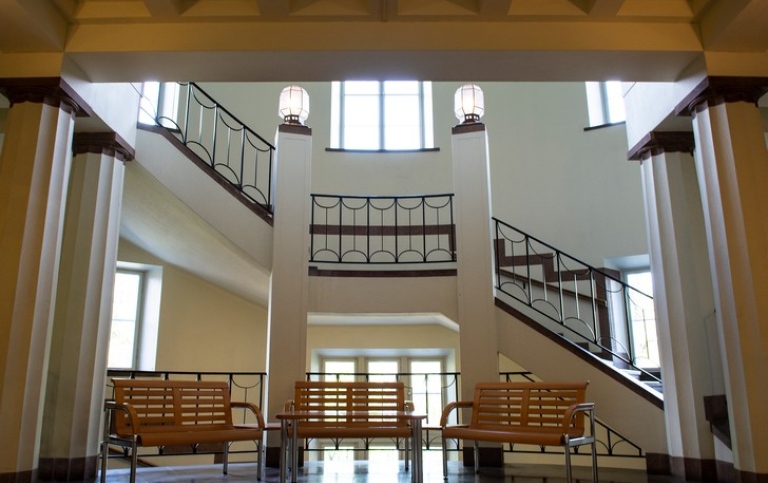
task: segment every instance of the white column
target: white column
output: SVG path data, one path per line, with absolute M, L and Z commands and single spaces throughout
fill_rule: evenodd
M 0 278 L 0 434 L 4 443 L 0 455 L 0 480 L 23 481 L 33 480 L 37 469 L 45 382 L 61 237 L 64 200 L 71 159 L 71 144 L 76 104 L 59 89 L 58 84 L 44 86 L 18 85 L 4 90 L 11 103 L 0 161 Z
M 452 135 L 453 174 L 454 180 L 454 207 L 456 231 L 458 304 L 461 363 L 461 393 L 463 399 L 472 399 L 474 387 L 477 382 L 497 381 L 499 376 L 494 294 L 491 207 L 491 195 L 487 131 L 482 123 L 460 125 L 453 128 Z
M 310 129 L 304 126 L 282 124 L 278 129 L 276 140 L 273 240 L 273 261 L 271 277 L 268 322 L 266 417 L 268 421 L 276 421 L 274 415 L 282 410 L 284 403 L 293 397 L 294 381 L 305 379 L 306 371 L 309 236 L 312 138 Z M 279 447 L 279 434 L 269 434 L 268 449 Z
M 696 163 L 704 209 L 718 326 L 721 332 L 723 361 L 735 469 L 743 481 L 768 477 L 768 439 L 764 436 L 768 423 L 768 255 L 768 191 L 764 188 L 768 177 L 768 158 L 762 121 L 756 101 L 766 90 L 768 79 L 746 79 L 730 85 L 729 79 L 709 78 L 699 87 L 700 95 L 690 103 L 695 107 L 693 124 L 696 143 Z
M 49 364 L 40 455 L 40 477 L 59 481 L 82 480 L 97 477 L 101 419 L 103 406 L 112 303 L 125 167 L 124 160 L 132 158 L 132 150 L 123 148 L 113 133 L 93 134 L 79 134 L 75 134 L 74 151 L 66 208 L 58 286 Z
M 648 240 L 654 289 L 654 300 L 664 394 L 667 440 L 672 474 L 694 480 L 709 478 L 716 474 L 713 435 L 704 414 L 704 396 L 723 393 L 722 372 L 719 363 L 718 337 L 713 331 L 714 304 L 703 216 L 694 160 L 691 154 L 672 150 L 684 148 L 693 151 L 693 133 L 658 133 L 662 135 L 679 134 L 654 145 L 653 153 L 648 152 L 641 162 L 646 209 Z M 682 146 L 681 137 L 688 146 Z

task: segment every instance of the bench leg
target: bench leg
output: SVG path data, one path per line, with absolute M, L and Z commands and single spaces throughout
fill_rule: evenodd
M 262 453 L 264 447 L 263 443 L 263 439 L 256 441 L 257 445 L 257 480 L 260 481 L 262 480 Z
M 566 483 L 571 483 L 572 481 L 571 455 L 571 448 L 568 442 L 568 438 L 566 437 L 564 448 L 565 454 L 566 479 Z
M 138 461 L 138 457 L 137 444 L 136 437 L 134 436 L 131 450 L 132 452 L 131 462 L 130 479 L 130 483 L 135 483 Z
M 596 442 L 593 438 L 591 445 L 592 468 L 593 483 L 598 483 L 598 472 L 597 459 Z
M 405 457 L 404 468 L 407 473 L 409 471 L 410 447 L 410 438 L 404 438 L 405 452 Z
M 224 442 L 223 457 L 223 474 L 227 475 L 228 471 L 228 458 L 229 442 Z
M 443 438 L 441 438 L 442 465 L 443 471 L 443 479 L 447 481 L 447 455 L 446 440 Z
M 474 451 L 474 460 L 475 474 L 479 474 L 479 443 L 478 441 L 474 441 L 473 449 Z

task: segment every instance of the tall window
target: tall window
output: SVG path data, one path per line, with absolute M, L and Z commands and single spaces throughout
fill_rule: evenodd
M 630 290 L 629 297 L 629 305 L 628 309 L 632 334 L 632 340 L 637 366 L 645 368 L 660 368 L 660 360 L 658 348 L 655 311 L 652 299 Z M 627 284 L 645 294 L 652 295 L 653 291 L 651 271 L 646 270 L 642 271 L 626 273 L 626 280 Z
M 108 368 L 130 369 L 135 368 L 138 349 L 138 342 L 141 322 L 140 318 L 141 310 L 142 291 L 144 276 L 144 272 L 118 269 L 115 278 L 111 331 L 108 355 Z
M 433 147 L 432 104 L 431 83 L 416 81 L 344 81 L 332 83 L 332 118 L 331 147 L 354 150 L 413 150 Z
M 591 127 L 622 122 L 626 120 L 626 116 L 622 89 L 620 81 L 609 81 L 605 82 L 586 82 L 589 117 L 589 124 Z

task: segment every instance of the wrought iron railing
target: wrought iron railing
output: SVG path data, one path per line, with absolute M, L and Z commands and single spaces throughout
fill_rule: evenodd
M 496 234 L 495 251 L 495 274 L 497 290 L 521 302 L 545 317 L 551 323 L 547 326 L 620 368 L 639 371 L 645 379 L 660 382 L 657 373 L 649 362 L 657 352 L 654 326 L 643 333 L 644 324 L 655 322 L 647 314 L 638 317 L 635 313 L 645 310 L 653 311 L 652 297 L 630 286 L 608 270 L 595 268 L 514 227 L 494 218 Z M 648 352 L 640 353 L 638 347 L 644 348 Z M 638 320 L 642 322 L 634 325 L 631 320 Z
M 235 116 L 217 102 L 194 82 L 171 84 L 178 87 L 178 104 L 178 110 L 171 114 L 158 109 L 155 120 L 158 125 L 168 128 L 177 138 L 223 179 L 251 201 L 265 208 L 268 212 L 272 213 L 272 190 L 273 164 L 275 148 L 271 143 L 248 127 Z M 170 89 L 165 88 L 166 97 L 170 97 Z
M 455 244 L 455 231 L 453 215 L 453 194 L 407 196 L 347 196 L 312 194 L 312 200 L 310 262 L 353 263 L 377 264 L 452 262 L 456 260 Z

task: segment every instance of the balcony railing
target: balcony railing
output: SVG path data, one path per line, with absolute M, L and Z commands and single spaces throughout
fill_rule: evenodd
M 452 262 L 456 260 L 455 245 L 455 232 L 453 214 L 453 195 L 449 194 L 411 196 L 345 196 L 313 194 L 312 199 L 310 262 L 374 264 L 419 263 Z
M 275 147 L 265 139 L 243 123 L 196 84 L 191 83 L 166 84 L 164 91 L 165 97 L 178 97 L 178 110 L 173 113 L 167 113 L 160 109 L 155 119 L 157 124 L 169 129 L 186 146 L 223 179 L 249 200 L 272 212 L 272 184 Z
M 551 330 L 558 332 L 604 359 L 611 360 L 617 367 L 639 371 L 648 380 L 660 382 L 659 377 L 648 369 L 659 367 L 652 356 L 659 353 L 656 347 L 655 327 L 650 331 L 632 321 L 649 322 L 645 309 L 652 311 L 652 297 L 628 285 L 607 270 L 593 267 L 495 218 L 496 232 L 496 286 L 498 290 L 530 307 L 554 324 L 545 325 Z

